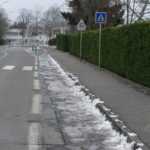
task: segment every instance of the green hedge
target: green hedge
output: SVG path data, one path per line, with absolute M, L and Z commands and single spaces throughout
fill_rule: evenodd
M 115 28 L 106 28 L 102 30 L 102 35 L 101 56 L 101 67 L 103 67 L 122 76 L 127 77 L 127 78 L 142 84 L 150 87 L 150 22 L 144 22 L 140 23 L 137 23 L 124 26 Z M 98 65 L 98 48 L 99 34 L 98 30 L 94 31 L 83 32 L 82 49 L 82 58 L 94 64 Z M 57 45 L 58 49 L 70 51 L 69 52 L 74 55 L 79 56 L 79 52 L 80 46 L 79 47 L 80 39 L 80 35 L 78 34 L 75 34 L 71 35 L 61 35 L 57 36 Z
M 0 39 L 0 45 L 4 45 L 4 40 L 2 39 Z
M 56 39 L 56 44 L 58 49 L 60 49 L 64 51 L 69 51 L 69 35 L 63 34 L 59 35 L 58 35 Z
M 56 45 L 56 38 L 52 38 L 54 39 L 50 39 L 48 42 L 48 45 L 52 46 L 50 45 Z

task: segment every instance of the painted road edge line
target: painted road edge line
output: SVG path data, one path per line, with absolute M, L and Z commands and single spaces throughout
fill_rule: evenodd
M 39 76 L 38 72 L 36 71 L 35 71 L 33 76 L 35 77 L 33 78 L 38 78 Z
M 38 79 L 34 79 L 33 85 L 33 89 L 36 90 L 40 90 L 40 81 Z
M 38 123 L 31 123 L 31 124 L 29 128 L 29 135 L 28 139 L 29 145 L 28 150 L 41 150 L 41 131 L 40 133 L 41 129 L 41 125 Z
M 42 103 L 41 105 L 42 101 L 42 96 L 39 94 L 35 94 L 34 96 L 33 94 L 32 104 L 31 113 L 34 114 L 41 114 L 42 112 Z
M 38 66 L 34 66 L 34 70 L 37 71 L 38 70 Z
M 36 60 L 34 63 L 35 66 L 38 66 L 38 62 Z

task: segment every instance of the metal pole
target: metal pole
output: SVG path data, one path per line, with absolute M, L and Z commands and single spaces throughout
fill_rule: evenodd
M 101 47 L 101 23 L 100 23 L 99 36 L 99 68 L 100 66 L 100 59 Z
M 82 30 L 80 33 L 80 61 L 82 58 Z

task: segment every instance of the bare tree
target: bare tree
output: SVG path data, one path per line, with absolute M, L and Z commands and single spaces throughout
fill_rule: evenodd
M 126 8 L 125 9 L 126 18 L 125 21 L 126 19 L 126 24 L 132 23 L 136 21 L 140 21 L 149 20 L 150 18 L 149 13 L 150 15 L 150 0 L 124 0 L 121 2 L 125 3 Z
M 32 29 L 32 34 L 36 39 L 37 34 L 38 35 L 41 23 L 42 13 L 42 8 L 40 6 L 36 6 L 34 11 L 32 25 L 33 26 Z
M 137 0 L 138 4 L 138 5 L 140 9 L 138 20 L 139 21 L 143 20 L 141 19 L 147 19 L 143 17 L 147 17 L 147 16 L 150 12 L 150 0 Z
M 32 17 L 32 11 L 29 10 L 25 8 L 21 8 L 23 9 L 20 9 L 18 19 L 17 17 L 18 23 L 18 27 L 21 28 L 22 37 L 24 38 L 26 33 L 27 29 L 28 26 L 31 21 Z
M 52 29 L 53 27 L 61 25 L 65 23 L 65 21 L 62 16 L 60 12 L 60 7 L 54 6 L 50 7 L 44 14 L 42 19 L 43 27 L 45 32 L 48 36 L 50 38 L 52 34 Z
M 107 20 L 107 24 L 103 25 L 103 27 L 106 26 L 110 27 L 111 26 L 115 26 L 119 25 L 123 23 L 123 16 L 124 10 L 123 12 L 122 5 L 124 3 L 120 3 L 120 0 L 70 0 L 69 2 L 68 0 L 68 5 L 71 9 L 71 11 L 66 12 L 62 12 L 63 17 L 69 21 L 69 24 L 73 25 L 75 27 L 81 18 L 84 20 L 87 26 L 87 30 L 91 30 L 96 29 L 99 27 L 98 24 L 95 23 L 95 12 L 107 12 L 108 16 L 107 14 L 108 19 Z
M 2 39 L 4 34 L 7 29 L 8 25 L 8 20 L 7 16 L 5 12 L 5 10 L 1 9 L 0 10 L 0 39 Z

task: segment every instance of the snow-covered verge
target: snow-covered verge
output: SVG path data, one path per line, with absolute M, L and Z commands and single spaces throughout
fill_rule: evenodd
M 99 98 L 92 101 L 89 96 L 87 96 L 82 90 L 83 86 L 77 85 L 78 79 L 73 80 L 69 77 L 69 73 L 66 73 L 54 59 L 50 55 L 44 54 L 39 56 L 40 68 L 40 73 L 43 75 L 48 86 L 50 97 L 53 101 L 53 103 L 56 107 L 56 111 L 59 115 L 60 122 L 63 133 L 65 139 L 67 144 L 67 148 L 71 150 L 133 150 L 134 143 L 128 143 L 127 138 L 114 130 L 113 129 L 111 124 L 101 112 L 95 107 L 97 103 L 102 102 Z M 137 149 L 140 150 L 142 149 Z

